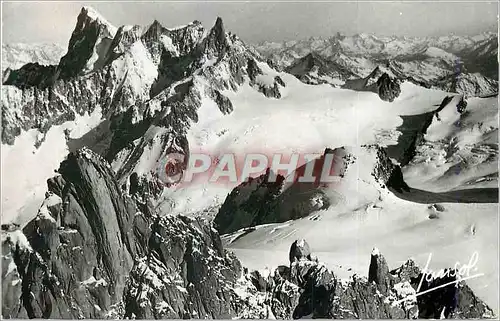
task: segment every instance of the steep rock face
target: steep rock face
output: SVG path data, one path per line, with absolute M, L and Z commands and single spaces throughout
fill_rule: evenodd
M 150 318 L 229 318 L 235 315 L 235 311 L 232 305 L 236 296 L 233 290 L 234 284 L 241 274 L 241 267 L 239 261 L 233 256 L 222 248 L 222 244 L 216 231 L 206 222 L 185 217 L 167 217 L 156 219 L 150 226 L 143 224 L 137 226 L 148 245 L 144 256 L 136 259 L 128 280 L 124 294 L 124 317 Z
M 36 64 L 28 64 L 22 67 L 18 70 L 11 71 L 8 77 L 4 80 L 4 84 L 20 87 L 30 87 L 35 86 L 43 89 L 53 85 L 59 79 L 68 79 L 102 68 L 107 61 L 106 60 L 114 58 L 110 56 L 112 41 L 117 31 L 115 27 L 110 24 L 101 16 L 90 7 L 83 7 L 77 19 L 76 26 L 69 41 L 67 53 L 62 57 L 57 66 L 39 66 Z
M 83 7 L 77 19 L 77 23 L 68 44 L 68 51 L 66 55 L 62 57 L 58 67 L 58 76 L 62 79 L 68 79 L 76 76 L 80 74 L 100 69 L 105 63 L 109 56 L 107 55 L 111 44 L 117 30 L 98 13 L 89 7 Z
M 110 305 L 120 300 L 123 289 L 123 279 L 132 266 L 132 257 L 135 252 L 131 240 L 131 222 L 137 210 L 134 204 L 123 197 L 113 177 L 111 169 L 98 156 L 87 150 L 83 150 L 75 154 L 70 154 L 58 171 L 62 174 L 48 181 L 49 193 L 36 218 L 24 227 L 22 233 L 26 236 L 30 246 L 21 247 L 19 242 L 11 249 L 22 284 L 21 304 L 29 317 L 74 318 L 89 317 L 100 318 L 104 316 L 102 311 L 109 309 Z
M 133 119 L 126 119 L 130 128 L 143 119 L 152 118 L 169 105 L 165 101 L 178 92 L 171 90 L 183 83 L 188 83 L 195 78 L 199 79 L 197 90 L 201 98 L 206 95 L 221 105 L 224 113 L 230 112 L 232 108 L 227 98 L 220 93 L 226 89 L 234 90 L 247 79 L 247 61 L 261 59 L 236 36 L 226 32 L 221 19 L 208 31 L 197 21 L 178 29 L 166 29 L 156 21 L 144 30 L 139 26 L 114 27 L 91 8 L 84 7 L 81 12 L 69 43 L 67 53 L 56 66 L 27 65 L 17 70 L 9 70 L 5 75 L 2 99 L 3 123 L 2 142 L 11 144 L 22 131 L 35 128 L 44 133 L 54 125 L 73 119 L 78 115 L 91 114 L 96 108 L 101 110 L 103 120 L 124 119 L 121 115 L 129 111 L 135 115 Z M 279 79 L 270 85 L 256 86 L 257 90 L 262 91 L 266 96 L 279 98 Z
M 208 55 L 209 59 L 215 57 L 223 57 L 228 46 L 229 45 L 226 37 L 226 33 L 224 27 L 222 19 L 219 17 L 217 17 L 214 27 L 212 28 L 208 37 L 205 43 L 205 53 Z
M 102 158 L 89 150 L 85 149 L 69 155 L 59 169 L 60 175 L 48 181 L 49 192 L 37 216 L 23 230 L 7 231 L 5 237 L 2 232 L 3 258 L 9 269 L 3 272 L 3 317 L 95 318 L 114 317 L 171 318 L 198 317 L 227 318 L 234 316 L 243 305 L 234 289 L 241 274 L 241 265 L 234 256 L 224 250 L 218 234 L 206 221 L 187 218 L 166 216 L 161 218 L 154 213 L 149 199 L 123 195 L 110 167 Z
M 358 181 L 367 185 L 370 191 L 381 189 L 385 186 L 389 187 L 409 189 L 403 179 L 399 166 L 393 164 L 384 149 L 375 145 L 368 145 L 356 148 L 344 147 L 333 149 L 326 149 L 322 156 L 301 166 L 287 176 L 277 175 L 270 169 L 260 176 L 241 184 L 233 189 L 226 199 L 216 215 L 214 222 L 217 229 L 221 234 L 230 233 L 242 228 L 252 227 L 261 224 L 284 222 L 290 220 L 305 217 L 316 211 L 326 209 L 344 202 L 343 194 L 346 189 L 358 189 Z M 305 174 L 307 166 L 311 166 L 314 180 L 310 182 L 298 181 Z M 323 168 L 329 166 L 331 175 L 338 179 L 327 183 L 327 177 L 323 177 Z M 360 166 L 360 171 L 355 168 L 351 170 L 352 166 Z M 333 197 L 329 190 L 335 190 Z

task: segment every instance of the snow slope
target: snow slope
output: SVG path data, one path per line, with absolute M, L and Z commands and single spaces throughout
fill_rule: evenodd
M 14 145 L 2 144 L 1 149 L 1 160 L 2 178 L 1 182 L 2 200 L 2 224 L 14 222 L 23 225 L 32 218 L 45 198 L 46 180 L 54 176 L 62 160 L 64 160 L 69 152 L 66 137 L 65 131 L 69 132 L 69 138 L 76 139 L 81 137 L 95 127 L 101 122 L 101 109 L 96 109 L 91 115 L 77 116 L 75 120 L 66 122 L 59 126 L 53 126 L 45 135 L 34 129 L 22 133 L 16 141 Z M 39 145 L 38 149 L 35 145 Z
M 461 96 L 455 96 L 446 107 L 435 116 L 424 137 L 426 142 L 417 149 L 417 154 L 413 161 L 404 171 L 405 178 L 409 185 L 418 188 L 435 192 L 476 188 L 498 188 L 498 118 L 497 97 L 484 99 L 478 98 L 469 98 L 466 112 L 462 115 L 457 112 L 455 106 Z
M 387 192 L 379 199 L 375 196 L 359 197 L 360 190 L 353 186 L 344 193 L 359 201 L 349 202 L 293 222 L 261 226 L 251 233 L 237 233 L 226 237 L 227 244 L 249 268 L 263 268 L 285 263 L 290 243 L 297 238 L 305 238 L 311 245 L 315 254 L 344 276 L 355 272 L 366 276 L 371 249 L 376 245 L 394 266 L 413 256 L 419 264 L 425 265 L 429 253 L 433 253 L 431 267 L 436 269 L 453 266 L 456 261 L 466 262 L 475 250 L 479 252 L 478 270 L 486 276 L 468 282 L 497 312 L 498 262 L 497 203 L 459 204 L 456 199 L 426 191 L 450 191 L 455 185 L 436 182 L 432 171 L 417 164 L 411 164 L 404 170 L 410 186 L 419 188 L 401 198 Z M 392 103 L 381 101 L 375 93 L 333 88 L 328 85 L 306 85 L 288 74 L 280 73 L 286 84 L 280 100 L 269 100 L 244 85 L 235 93 L 226 93 L 234 105 L 234 112 L 224 117 L 209 100 L 205 101 L 200 109 L 200 121 L 190 129 L 189 141 L 192 150 L 200 149 L 214 156 L 228 151 L 237 155 L 250 152 L 302 153 L 311 152 L 321 153 L 325 147 L 358 146 L 362 144 L 377 143 L 383 146 L 396 144 L 401 133 L 396 129 L 403 122 L 399 115 L 418 115 L 435 110 L 447 93 L 420 87 L 407 82 L 402 84 L 401 95 Z M 441 141 L 456 135 L 460 146 L 480 142 L 488 137 L 491 149 L 498 145 L 498 138 L 485 132 L 498 130 L 496 98 L 485 99 L 475 98 L 468 101 L 468 123 L 454 132 L 452 128 L 458 116 L 453 104 L 459 98 L 455 98 L 440 114 L 442 122 L 433 121 L 425 139 Z M 234 185 L 217 185 L 206 183 L 169 190 L 158 204 L 159 210 L 198 214 L 205 209 L 219 206 Z M 429 206 L 433 203 L 442 203 L 446 211 L 437 214 Z M 492 155 L 491 166 L 498 164 L 496 158 Z M 417 184 L 416 177 L 429 184 Z M 489 150 L 494 156 L 497 150 Z M 424 166 L 435 165 L 432 161 Z M 417 152 L 425 155 L 424 149 Z M 429 216 L 440 216 L 430 220 Z
M 270 100 L 254 92 L 248 85 L 242 86 L 237 93 L 229 92 L 225 94 L 233 101 L 234 110 L 231 114 L 223 116 L 210 100 L 205 100 L 199 111 L 201 120 L 189 130 L 189 142 L 191 151 L 201 150 L 215 157 L 226 152 L 242 155 L 249 152 L 278 153 L 289 153 L 293 152 L 306 153 L 322 153 L 325 147 L 353 146 L 376 143 L 384 146 L 396 144 L 400 133 L 395 129 L 403 123 L 399 115 L 411 115 L 429 112 L 435 109 L 446 95 L 444 92 L 422 88 L 410 83 L 403 83 L 401 96 L 392 103 L 381 101 L 376 94 L 369 92 L 355 92 L 350 90 L 333 88 L 328 85 L 305 85 L 291 75 L 280 73 L 287 85 L 282 91 L 282 98 L 278 100 Z M 160 205 L 175 203 L 175 199 L 183 199 L 190 193 L 186 190 L 192 190 L 194 195 L 198 195 L 200 186 L 195 185 L 168 192 L 169 202 L 160 202 Z M 186 206 L 181 206 L 173 211 L 186 212 L 195 212 L 206 205 L 181 202 Z M 226 194 L 234 185 L 216 187 L 218 199 L 224 199 Z M 212 205 L 212 199 L 203 196 L 202 200 Z M 470 105 L 485 101 L 478 99 L 472 101 Z M 205 186 L 201 189 L 208 190 L 210 186 Z
M 214 157 L 224 153 L 232 153 L 241 156 L 251 152 L 262 153 L 322 153 L 326 147 L 354 146 L 377 143 L 383 145 L 396 144 L 398 135 L 395 128 L 403 123 L 399 115 L 432 111 L 445 95 L 443 92 L 425 89 L 409 83 L 403 84 L 403 93 L 392 103 L 381 101 L 376 94 L 369 92 L 357 92 L 345 89 L 333 88 L 329 85 L 306 85 L 291 75 L 284 73 L 278 73 L 287 84 L 281 91 L 282 96 L 280 100 L 266 98 L 247 85 L 243 85 L 237 92 L 224 92 L 233 102 L 234 110 L 230 115 L 223 115 L 210 100 L 205 100 L 199 110 L 200 120 L 190 128 L 188 137 L 191 152 L 200 150 Z M 191 213 L 205 208 L 209 203 L 211 207 L 221 203 L 234 185 L 217 186 L 212 190 L 213 183 L 204 186 L 192 185 L 165 192 L 165 199 L 158 202 L 162 211 L 186 212 Z M 185 202 L 185 198 L 198 199 L 200 203 Z M 270 74 L 277 72 L 270 69 L 264 71 Z M 201 198 L 200 190 L 207 190 Z M 221 201 L 213 204 L 214 197 Z
M 56 65 L 59 61 L 66 51 L 66 48 L 58 44 L 35 44 L 14 43 L 10 44 L 2 44 L 2 70 L 8 68 L 15 69 L 19 68 L 28 63 L 32 63 L 36 62 L 43 65 Z
M 356 210 L 343 210 L 338 208 L 324 211 L 296 221 L 259 227 L 255 231 L 242 236 L 228 245 L 246 267 L 255 269 L 270 268 L 280 264 L 286 264 L 290 243 L 297 239 L 303 238 L 308 241 L 314 254 L 342 277 L 355 273 L 367 276 L 372 248 L 378 247 L 393 269 L 412 256 L 420 266 L 424 267 L 431 252 L 432 258 L 428 268 L 436 270 L 452 266 L 458 261 L 462 264 L 467 263 L 474 252 L 478 252 L 477 270 L 471 271 L 471 275 L 477 273 L 485 273 L 480 278 L 466 281 L 474 291 L 498 313 L 498 204 L 462 204 L 444 203 L 445 212 L 439 213 L 439 219 L 428 219 L 433 210 L 427 205 L 402 200 L 391 194 L 385 194 L 382 200 Z M 227 235 L 227 242 L 235 238 Z

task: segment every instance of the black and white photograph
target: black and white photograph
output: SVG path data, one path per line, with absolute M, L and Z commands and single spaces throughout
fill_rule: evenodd
M 499 224 L 498 153 L 499 3 L 495 1 L 189 1 L 1 1 L 1 243 L 1 319 L 499 319 Z

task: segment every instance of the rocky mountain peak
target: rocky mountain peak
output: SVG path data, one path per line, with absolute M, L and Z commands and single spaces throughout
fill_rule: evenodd
M 159 21 L 155 19 L 149 26 L 146 31 L 143 35 L 143 38 L 149 40 L 158 40 L 161 34 L 163 34 L 166 29 L 163 27 Z
M 400 86 L 401 81 L 393 68 L 393 65 L 389 62 L 377 65 L 367 77 L 358 79 L 351 79 L 347 80 L 343 87 L 346 88 L 359 91 L 371 91 L 379 95 L 379 97 L 383 100 L 391 102 L 398 97 L 401 91 Z
M 309 84 L 315 84 L 328 83 L 336 87 L 342 84 L 344 80 L 351 78 L 354 74 L 335 62 L 322 56 L 315 52 L 311 52 L 306 55 L 295 60 L 290 66 L 285 69 L 285 71 L 295 76 L 302 81 Z
M 323 64 L 325 60 L 325 59 L 318 54 L 314 52 L 311 52 L 302 58 L 303 61 L 307 62 L 310 67 L 317 64 Z
M 81 10 L 79 15 L 77 18 L 77 24 L 75 28 L 74 32 L 83 29 L 92 23 L 96 23 L 103 27 L 104 31 L 109 32 L 109 37 L 113 37 L 116 32 L 117 28 L 110 23 L 99 13 L 93 8 L 88 6 L 84 6 Z
M 163 28 L 163 27 L 160 22 L 156 19 L 155 18 L 153 22 L 150 26 L 150 28 L 155 29 L 159 28 Z
M 389 269 L 386 261 L 384 256 L 380 252 L 378 248 L 374 248 L 371 254 L 371 259 L 369 269 L 368 282 L 373 282 L 378 285 L 382 293 L 387 293 L 390 287 L 390 283 L 388 282 L 389 274 Z
M 96 11 L 89 7 L 83 7 L 77 18 L 77 22 L 71 37 L 69 41 L 67 54 L 61 58 L 59 65 L 60 77 L 64 79 L 73 77 L 79 74 L 96 70 L 104 64 L 106 59 L 105 55 L 118 29 L 112 25 Z
M 217 17 L 216 21 L 214 25 L 211 29 L 206 39 L 205 48 L 205 53 L 211 57 L 217 56 L 219 59 L 223 56 L 226 51 L 229 44 L 222 19 L 223 18 Z

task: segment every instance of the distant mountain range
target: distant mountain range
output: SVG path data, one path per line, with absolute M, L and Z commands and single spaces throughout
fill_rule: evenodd
M 43 65 L 51 65 L 56 64 L 66 51 L 66 48 L 58 44 L 53 44 L 47 43 L 37 44 L 15 43 L 10 44 L 2 43 L 2 70 L 5 70 L 6 68 L 17 69 L 28 63 L 32 63 L 36 62 Z
M 347 75 L 353 78 L 365 78 L 379 65 L 388 65 L 399 78 L 412 81 L 429 88 L 437 88 L 452 92 L 457 92 L 472 96 L 490 95 L 498 92 L 498 36 L 494 33 L 484 33 L 476 36 L 451 36 L 416 38 L 404 37 L 379 37 L 367 34 L 359 34 L 352 36 L 337 35 L 327 38 L 311 38 L 303 40 L 283 42 L 263 42 L 255 47 L 272 65 L 296 75 L 305 81 L 326 82 L 326 77 L 336 79 L 328 81 L 333 85 L 340 86 L 339 80 L 344 80 Z M 309 56 L 312 52 L 316 56 Z M 306 65 L 302 64 L 306 60 Z

